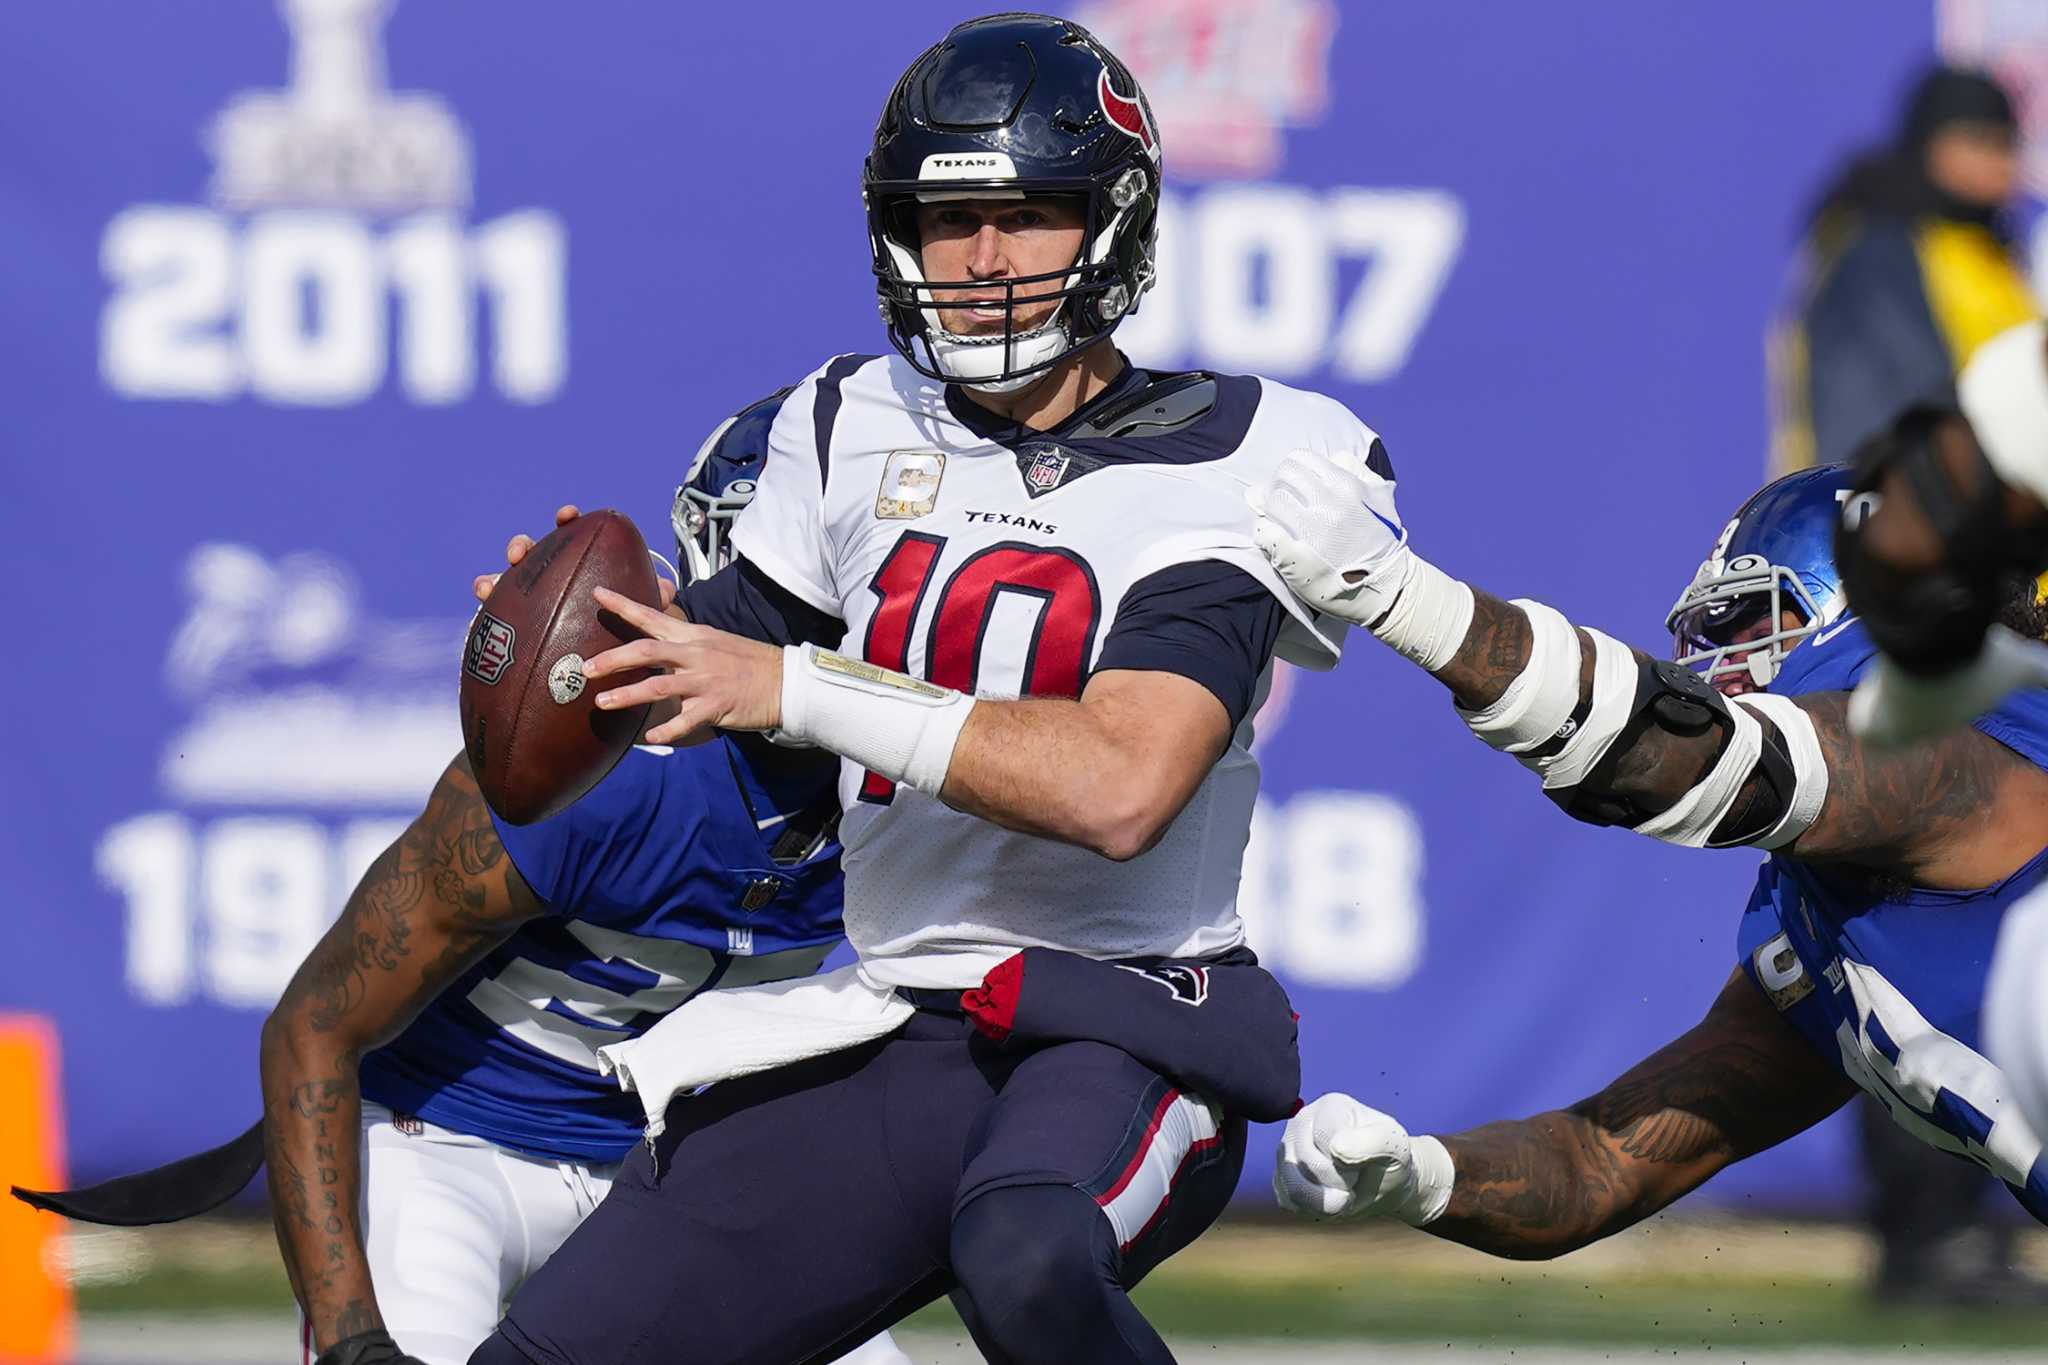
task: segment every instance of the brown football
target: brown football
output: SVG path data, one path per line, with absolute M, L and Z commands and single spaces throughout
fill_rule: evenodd
M 460 682 L 460 711 L 465 747 L 481 791 L 493 810 L 508 823 L 523 825 L 554 815 L 584 795 L 616 765 L 643 730 L 647 707 L 609 713 L 594 706 L 598 686 L 586 685 L 582 662 L 641 633 L 595 603 L 591 591 L 601 585 L 650 606 L 659 607 L 657 580 L 646 544 L 630 518 L 608 508 L 585 515 L 540 540 L 519 564 L 505 570 L 472 623 L 465 643 Z M 645 671 L 605 678 L 604 688 L 620 687 L 648 676 Z

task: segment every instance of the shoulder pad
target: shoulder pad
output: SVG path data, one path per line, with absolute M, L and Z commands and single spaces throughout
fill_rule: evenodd
M 1214 375 L 1198 371 L 1157 376 L 1154 381 L 1063 435 L 1070 438 L 1093 439 L 1132 439 L 1168 434 L 1192 424 L 1214 408 L 1219 390 Z

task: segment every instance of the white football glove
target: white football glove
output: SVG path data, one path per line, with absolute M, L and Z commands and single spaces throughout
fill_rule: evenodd
M 1346 450 L 1323 454 L 1299 451 L 1284 457 L 1268 484 L 1247 494 L 1257 515 L 1256 542 L 1295 593 L 1314 609 L 1365 627 L 1383 617 L 1413 572 L 1414 560 L 1394 502 L 1395 484 L 1372 471 L 1358 452 Z
M 1364 627 L 1402 654 L 1433 672 L 1449 662 L 1464 639 L 1474 611 L 1472 589 L 1419 558 L 1410 548 L 1394 502 L 1395 483 L 1374 472 L 1356 450 L 1326 453 L 1296 452 L 1284 457 L 1267 485 L 1246 492 L 1256 514 L 1255 541 L 1296 595 L 1314 610 Z
M 1287 1123 L 1276 1162 L 1274 1193 L 1281 1207 L 1314 1220 L 1355 1217 L 1394 1217 L 1420 1228 L 1437 1219 L 1447 1206 L 1455 1173 L 1450 1155 L 1439 1140 L 1427 1135 L 1411 1137 L 1397 1120 L 1344 1094 L 1330 1092 L 1304 1107 Z

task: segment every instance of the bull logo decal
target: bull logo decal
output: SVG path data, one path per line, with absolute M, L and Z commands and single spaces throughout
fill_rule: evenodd
M 1106 119 L 1119 130 L 1139 141 L 1144 150 L 1156 161 L 1160 153 L 1149 115 L 1140 96 L 1136 98 L 1122 96 L 1113 86 L 1106 66 L 1099 75 L 1097 91 L 1100 105 Z

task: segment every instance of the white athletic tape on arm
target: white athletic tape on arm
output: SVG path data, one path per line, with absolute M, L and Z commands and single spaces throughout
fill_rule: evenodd
M 1371 629 L 1376 637 L 1432 673 L 1450 663 L 1468 633 L 1476 605 L 1471 587 L 1402 547 L 1409 559 L 1409 577 L 1384 615 Z
M 1979 346 L 1957 380 L 1958 405 L 1971 424 L 1982 451 L 2001 479 L 2048 503 L 2048 326 L 2037 320 L 2008 330 Z
M 1528 617 L 1533 635 L 1529 661 L 1494 703 L 1475 712 L 1459 708 L 1459 714 L 1478 737 L 1496 749 L 1516 754 L 1550 741 L 1570 718 L 1580 699 L 1581 649 L 1576 632 L 1564 615 L 1545 605 L 1525 598 L 1511 602 Z
M 960 733 L 976 700 L 971 696 L 809 645 L 785 647 L 782 686 L 782 724 L 775 736 L 779 741 L 813 745 L 841 755 L 882 776 L 934 797 L 942 789 Z
M 1574 786 L 1583 782 L 1612 746 L 1633 714 L 1639 671 L 1633 650 L 1605 633 L 1589 628 L 1584 632 L 1595 646 L 1594 682 L 1587 716 L 1559 751 L 1547 758 L 1523 760 L 1541 775 L 1545 789 Z
M 1793 769 L 1795 785 L 1783 816 L 1770 831 L 1750 843 L 1767 850 L 1775 850 L 1792 842 L 1817 820 L 1828 792 L 1829 774 L 1812 719 L 1792 698 L 1764 693 L 1751 693 L 1733 698 L 1733 706 L 1749 708 L 1770 719 L 1785 741 Z
M 1707 775 L 1666 811 L 1634 827 L 1636 832 L 1681 846 L 1704 847 L 1715 829 L 1728 813 L 1743 786 L 1760 762 L 1763 741 L 1761 723 L 1746 709 L 1730 707 L 1733 730 L 1718 762 Z

